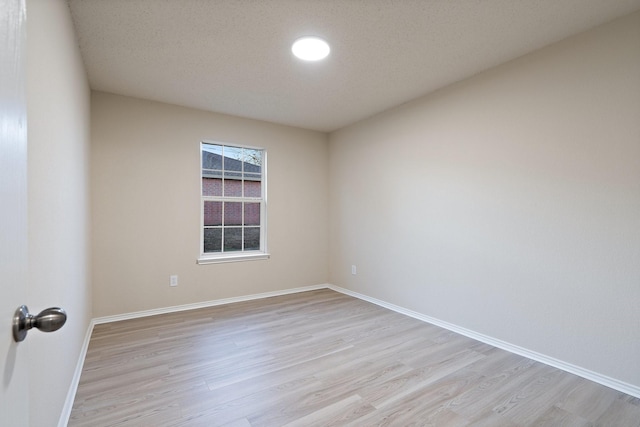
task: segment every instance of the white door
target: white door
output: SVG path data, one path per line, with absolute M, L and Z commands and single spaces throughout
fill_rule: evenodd
M 12 336 L 12 320 L 15 310 L 22 304 L 26 304 L 27 250 L 27 152 L 25 84 L 26 76 L 24 64 L 26 52 L 26 16 L 24 0 L 0 0 L 0 426 L 27 426 L 29 422 L 28 415 L 28 399 L 27 342 L 15 343 Z

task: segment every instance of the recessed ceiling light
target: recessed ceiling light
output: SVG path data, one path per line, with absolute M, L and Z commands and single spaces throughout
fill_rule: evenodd
M 309 36 L 300 38 L 295 41 L 292 46 L 292 51 L 295 56 L 303 60 L 310 61 L 315 61 L 323 59 L 329 55 L 330 51 L 330 47 L 326 41 L 318 37 Z

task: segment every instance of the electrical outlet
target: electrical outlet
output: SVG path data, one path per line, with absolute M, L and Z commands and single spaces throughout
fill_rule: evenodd
M 175 287 L 178 286 L 178 276 L 176 275 L 171 275 L 170 278 L 170 285 L 171 287 Z
M 356 275 L 357 273 L 357 269 L 355 265 L 352 265 L 351 268 L 351 273 L 352 275 Z

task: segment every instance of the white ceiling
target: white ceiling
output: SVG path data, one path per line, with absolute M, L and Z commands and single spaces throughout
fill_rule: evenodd
M 70 0 L 70 6 L 90 84 L 93 89 L 321 131 L 332 131 L 455 82 L 559 40 L 640 9 L 639 0 Z M 319 35 L 331 43 L 331 55 L 324 62 L 304 63 L 291 55 L 290 46 L 295 39 L 305 35 Z

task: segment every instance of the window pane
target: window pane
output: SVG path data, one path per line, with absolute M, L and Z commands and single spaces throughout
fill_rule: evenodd
M 222 180 L 220 179 L 209 178 L 203 177 L 202 180 L 202 196 L 222 196 Z
M 222 228 L 204 228 L 204 253 L 217 252 L 221 252 L 222 244 Z
M 242 227 L 224 228 L 224 251 L 242 251 Z
M 211 172 L 214 170 L 218 170 L 218 171 L 222 169 L 222 146 L 219 145 L 207 144 L 202 143 L 202 166 L 203 172 Z
M 202 146 L 202 194 L 206 196 L 222 196 L 222 179 L 222 147 L 218 145 L 204 144 Z
M 247 227 L 244 231 L 244 250 L 260 250 L 260 227 Z
M 244 225 L 260 225 L 260 203 L 245 203 L 244 208 Z
M 232 174 L 225 172 L 224 189 L 224 197 L 242 197 L 242 183 L 240 174 L 236 173 Z
M 242 148 L 224 146 L 224 169 L 227 171 L 242 171 Z
M 244 165 L 244 173 L 256 173 L 260 174 L 262 170 L 262 154 L 263 154 L 261 150 L 248 149 L 244 149 L 243 155 Z
M 224 225 L 228 226 L 231 225 L 242 225 L 242 202 L 224 202 Z
M 222 225 L 222 209 L 223 203 L 214 201 L 204 201 L 204 226 L 218 226 Z
M 260 175 L 249 174 L 245 174 L 244 189 L 244 197 L 262 197 L 261 190 L 261 179 Z

